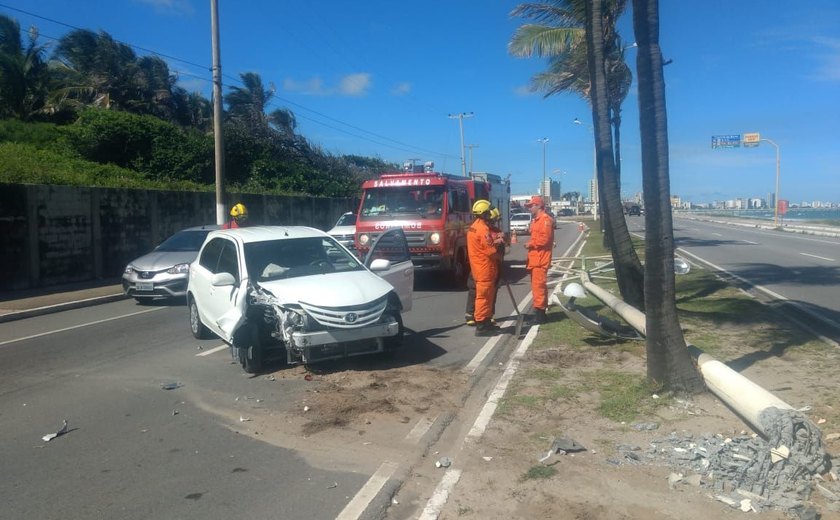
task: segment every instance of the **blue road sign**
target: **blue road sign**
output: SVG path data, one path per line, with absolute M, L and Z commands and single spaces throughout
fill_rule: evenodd
M 712 147 L 713 149 L 720 148 L 736 148 L 741 146 L 741 134 L 733 134 L 731 135 L 722 135 L 712 136 L 711 141 Z

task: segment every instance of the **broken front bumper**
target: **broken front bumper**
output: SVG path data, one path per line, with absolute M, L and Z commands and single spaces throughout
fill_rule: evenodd
M 357 341 L 362 340 L 388 337 L 397 335 L 399 331 L 399 324 L 395 319 L 387 323 L 379 323 L 369 326 L 352 329 L 334 329 L 312 332 L 293 332 L 291 336 L 292 348 L 299 349 L 304 349 L 317 346 Z

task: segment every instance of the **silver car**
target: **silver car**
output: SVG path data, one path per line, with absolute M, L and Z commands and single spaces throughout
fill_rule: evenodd
M 184 229 L 172 235 L 149 253 L 134 260 L 127 265 L 122 276 L 122 282 L 124 293 L 142 303 L 161 298 L 183 298 L 186 294 L 189 266 L 195 260 L 204 241 L 209 232 L 219 228 L 217 224 Z

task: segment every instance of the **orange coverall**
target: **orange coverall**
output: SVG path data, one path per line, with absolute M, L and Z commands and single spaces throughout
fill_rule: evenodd
M 533 299 L 533 308 L 543 310 L 547 309 L 547 272 L 551 263 L 554 238 L 554 223 L 552 219 L 546 212 L 542 211 L 531 223 L 530 239 L 526 246 L 528 250 L 526 267 L 531 273 L 531 283 Z
M 468 230 L 467 245 L 470 266 L 476 287 L 476 294 L 474 318 L 477 323 L 489 320 L 492 316 L 495 297 L 495 285 L 498 274 L 498 254 L 488 222 L 477 217 Z

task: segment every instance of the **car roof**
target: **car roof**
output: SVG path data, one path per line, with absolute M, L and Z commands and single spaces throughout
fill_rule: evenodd
M 203 231 L 208 230 L 210 231 L 220 229 L 221 227 L 220 225 L 213 224 L 207 225 L 195 226 L 182 229 L 177 232 L 186 231 Z
M 324 237 L 330 236 L 322 231 L 314 228 L 303 226 L 257 226 L 255 227 L 249 227 L 230 229 L 223 229 L 213 232 L 211 236 L 229 236 L 237 238 L 244 243 L 259 242 L 271 240 L 301 238 Z

